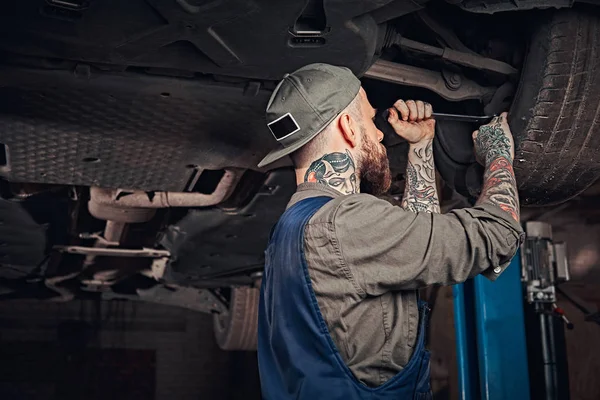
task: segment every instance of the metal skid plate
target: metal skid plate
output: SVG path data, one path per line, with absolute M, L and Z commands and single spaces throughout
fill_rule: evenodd
M 80 185 L 147 190 L 182 191 L 191 176 L 194 164 L 206 169 L 230 167 L 253 168 L 277 144 L 265 126 L 264 113 L 270 93 L 260 89 L 264 81 L 277 81 L 285 74 L 310 63 L 323 62 L 346 66 L 359 76 L 371 65 L 382 30 L 368 13 L 392 1 L 330 2 L 220 0 L 216 1 L 166 0 L 108 0 L 104 1 L 6 0 L 0 16 L 0 143 L 8 146 L 8 165 L 0 167 L 0 175 L 11 181 Z M 232 85 L 208 83 L 216 74 L 216 80 L 238 83 Z
M 3 0 L 0 16 L 0 49 L 32 57 L 45 57 L 53 59 L 81 60 L 102 65 L 138 66 L 276 80 L 302 66 L 316 62 L 323 62 L 346 66 L 358 74 L 365 71 L 371 62 L 380 32 L 376 21 L 366 14 L 387 4 L 393 0 L 335 1 L 317 1 L 295 0 L 277 1 L 255 0 L 36 0 Z M 407 9 L 421 8 L 417 1 Z
M 89 77 L 79 77 L 68 71 L 29 70 L 24 68 L 0 67 L 0 143 L 7 145 L 8 165 L 0 168 L 0 174 L 10 181 L 112 187 L 147 190 L 182 191 L 198 166 L 208 169 L 221 169 L 227 167 L 253 168 L 275 143 L 264 122 L 264 110 L 270 93 L 260 89 L 256 95 L 244 95 L 244 86 L 188 79 L 164 78 L 138 74 L 112 74 L 92 72 Z
M 290 169 L 281 169 L 270 173 L 261 189 L 247 205 L 238 210 L 227 210 L 216 208 L 192 210 L 178 223 L 169 227 L 160 244 L 172 253 L 173 258 L 167 268 L 164 279 L 182 285 L 192 285 L 203 280 L 228 275 L 262 269 L 264 265 L 264 251 L 267 245 L 270 230 L 277 222 L 296 187 L 294 171 Z

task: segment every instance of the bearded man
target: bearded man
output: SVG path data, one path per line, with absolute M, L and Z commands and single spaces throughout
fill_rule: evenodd
M 374 125 L 375 110 L 369 102 L 360 82 L 349 69 L 323 64 L 311 64 L 285 76 L 276 88 L 267 106 L 266 116 L 269 128 L 280 145 L 258 165 L 263 166 L 289 155 L 295 167 L 298 187 L 286 210 L 273 230 L 267 250 L 259 310 L 258 356 L 263 399 L 430 399 L 429 354 L 424 345 L 428 307 L 418 299 L 418 289 L 430 285 L 459 283 L 480 273 L 494 281 L 508 265 L 522 240 L 517 189 L 513 169 L 514 143 L 504 114 L 473 133 L 476 156 L 486 168 L 482 193 L 474 207 L 441 214 L 437 195 L 432 147 L 435 123 L 430 105 L 419 101 L 397 101 L 389 111 L 388 121 L 397 133 L 409 143 L 406 187 L 401 208 L 375 197 L 389 190 L 391 179 L 386 150 L 381 143 L 384 134 Z

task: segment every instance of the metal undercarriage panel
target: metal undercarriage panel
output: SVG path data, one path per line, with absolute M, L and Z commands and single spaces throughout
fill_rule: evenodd
M 148 190 L 183 191 L 193 172 L 192 165 L 210 169 L 229 167 L 255 168 L 258 162 L 276 143 L 264 124 L 264 111 L 270 92 L 263 90 L 248 91 L 246 86 L 188 79 L 152 77 L 141 74 L 90 74 L 81 78 L 69 71 L 51 71 L 4 67 L 0 71 L 0 142 L 7 146 L 7 165 L 0 168 L 0 174 L 11 181 L 100 186 Z
M 348 1 L 344 0 L 289 0 L 283 1 L 263 0 L 55 0 L 3 0 L 0 16 L 0 49 L 28 56 L 74 60 L 114 65 L 165 68 L 251 78 L 278 79 L 284 74 L 312 62 L 325 62 L 349 66 L 355 73 L 363 73 L 371 64 L 380 32 L 376 22 L 368 13 L 391 2 L 387 0 Z M 415 2 L 401 0 L 410 5 Z M 414 5 L 408 9 L 420 8 Z
M 264 264 L 264 250 L 267 245 L 270 231 L 284 211 L 285 207 L 296 188 L 294 170 L 285 168 L 272 171 L 258 192 L 247 205 L 235 210 L 215 208 L 191 210 L 183 219 L 168 228 L 160 242 L 162 246 L 173 254 L 173 258 L 167 267 L 166 280 L 188 285 L 200 285 L 207 279 L 262 269 Z

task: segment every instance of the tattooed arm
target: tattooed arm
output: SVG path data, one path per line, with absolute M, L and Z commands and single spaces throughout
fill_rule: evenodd
M 432 145 L 432 140 L 411 144 L 409 149 L 404 197 L 402 203 L 402 208 L 407 211 L 416 212 L 421 212 L 440 213 L 440 208 L 439 201 L 436 189 L 435 174 Z
M 520 221 L 519 201 L 516 182 L 513 167 L 514 145 L 511 133 L 507 121 L 507 112 L 502 115 L 494 119 L 487 125 L 483 126 L 473 134 L 475 149 L 478 158 L 485 166 L 484 183 L 482 192 L 476 204 L 493 204 L 510 214 L 516 222 Z
M 398 100 L 390 111 L 388 120 L 398 135 L 409 141 L 409 149 L 404 197 L 402 203 L 402 209 L 413 212 L 421 212 L 440 213 L 440 208 L 435 181 L 435 171 L 432 146 L 435 125 L 435 121 L 431 119 L 432 107 L 426 102 L 407 100 L 409 101 Z

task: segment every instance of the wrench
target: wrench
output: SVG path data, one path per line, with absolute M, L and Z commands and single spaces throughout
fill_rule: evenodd
M 480 123 L 486 123 L 490 122 L 494 118 L 498 115 L 492 115 L 488 116 L 486 115 L 482 116 L 464 115 L 458 114 L 440 113 L 432 112 L 432 118 L 440 121 L 447 120 L 467 122 Z M 389 115 L 389 111 L 390 110 L 386 109 L 379 112 L 386 122 Z
M 489 122 L 494 118 L 498 115 L 490 115 L 492 116 L 486 115 L 482 116 L 464 115 L 457 114 L 437 113 L 433 112 L 432 117 L 437 121 L 442 121 L 447 120 L 468 122 L 485 124 Z
M 391 146 L 403 141 L 403 139 L 397 135 L 392 127 L 387 120 L 390 112 L 386 109 L 377 113 L 374 120 L 376 127 L 384 133 L 383 143 L 387 146 Z M 498 115 L 484 116 L 478 116 L 442 113 L 432 113 L 432 117 L 437 121 L 456 121 L 486 124 Z

